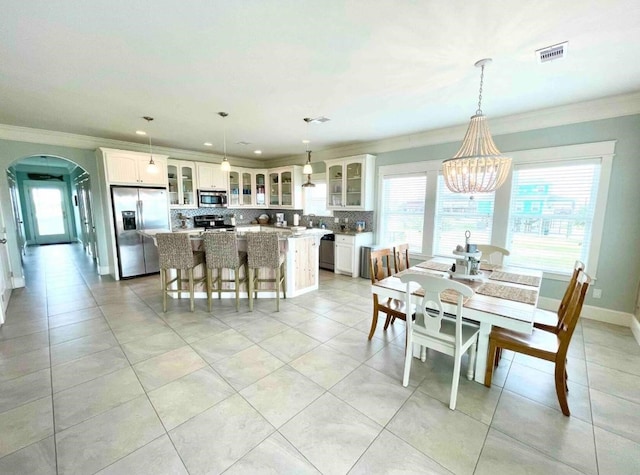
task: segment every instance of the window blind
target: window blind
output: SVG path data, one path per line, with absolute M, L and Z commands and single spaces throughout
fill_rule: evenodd
M 303 213 L 306 215 L 313 214 L 317 216 L 333 216 L 333 212 L 327 209 L 327 192 L 326 175 L 324 174 L 316 174 L 312 175 L 311 180 L 316 186 L 314 187 L 303 187 Z
M 566 162 L 524 165 L 514 167 L 507 244 L 510 251 L 509 265 L 519 265 L 553 272 L 566 273 L 571 272 L 576 258 L 587 263 L 591 241 L 592 228 L 601 167 L 599 158 Z
M 423 244 L 423 230 L 427 181 L 426 172 L 421 174 L 385 176 L 383 180 L 380 219 L 382 244 L 386 245 L 396 243 L 409 242 L 410 252 L 421 253 Z
M 491 240 L 494 208 L 495 192 L 474 194 L 453 193 L 445 185 L 443 176 L 439 173 L 438 180 L 434 234 L 433 255 L 450 256 L 457 245 L 465 243 L 465 231 L 469 230 L 471 234 L 470 242 L 476 244 L 490 244 Z

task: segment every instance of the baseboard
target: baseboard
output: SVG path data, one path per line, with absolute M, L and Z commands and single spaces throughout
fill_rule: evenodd
M 637 343 L 640 345 L 640 323 L 636 317 L 632 315 L 631 322 L 631 330 Z
M 26 282 L 24 277 L 12 277 L 12 288 L 21 288 L 26 286 Z
M 98 265 L 97 268 L 98 274 L 101 275 L 108 275 L 112 273 L 111 270 L 110 266 L 102 266 Z
M 586 318 L 592 320 L 613 324 L 626 327 L 631 327 L 632 321 L 635 319 L 632 314 L 588 305 L 584 305 L 581 314 L 581 318 Z M 559 306 L 560 300 L 540 297 L 538 303 L 538 307 L 548 310 L 555 311 Z

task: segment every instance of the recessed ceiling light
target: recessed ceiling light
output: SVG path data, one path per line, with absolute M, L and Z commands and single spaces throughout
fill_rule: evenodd
M 254 150 L 254 152 L 253 153 L 257 155 L 261 155 L 262 154 L 262 150 Z
M 322 123 L 330 121 L 330 119 L 324 116 L 318 116 L 320 117 L 312 118 L 307 117 L 303 119 L 303 120 L 308 123 Z
M 206 142 L 202 145 L 210 147 L 211 145 L 212 147 L 212 143 L 208 142 Z
M 301 141 L 303 142 L 301 143 L 305 144 L 309 144 L 310 142 L 310 140 L 305 140 L 307 139 Z
M 147 135 L 145 131 L 139 130 L 138 129 L 135 133 L 142 136 Z

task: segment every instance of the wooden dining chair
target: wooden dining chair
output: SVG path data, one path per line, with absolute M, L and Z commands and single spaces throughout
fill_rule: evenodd
M 377 294 L 373 293 L 373 309 L 372 324 L 368 338 L 370 341 L 375 332 L 377 325 L 379 312 L 383 312 L 387 315 L 384 327 L 385 331 L 393 319 L 398 318 L 402 320 L 406 320 L 406 309 L 404 301 L 390 298 L 380 302 Z M 392 275 L 391 260 L 393 254 L 391 249 L 387 248 L 372 250 L 370 256 L 370 272 L 372 285 L 383 279 Z
M 482 252 L 481 262 L 485 262 L 489 264 L 502 265 L 505 256 L 510 256 L 510 251 L 504 248 L 492 245 L 478 244 L 477 246 L 477 250 Z
M 393 247 L 394 267 L 394 273 L 397 273 L 407 269 L 410 267 L 409 250 L 409 243 L 404 243 Z
M 405 306 L 411 306 L 411 284 L 416 283 L 423 289 L 424 295 L 415 309 L 416 316 L 415 321 L 407 318 L 407 342 L 403 380 L 403 386 L 408 386 L 413 354 L 413 345 L 419 345 L 421 360 L 426 361 L 426 348 L 431 348 L 437 351 L 454 357 L 454 365 L 449 407 L 455 411 L 462 358 L 465 352 L 469 351 L 469 364 L 467 375 L 468 380 L 473 379 L 474 373 L 477 344 L 480 326 L 463 321 L 462 311 L 464 297 L 468 298 L 474 295 L 473 290 L 466 285 L 456 281 L 426 274 L 409 272 L 401 276 L 400 280 L 406 284 L 406 293 Z M 455 321 L 449 315 L 445 318 L 444 308 L 441 299 L 441 293 L 450 289 L 457 293 L 457 299 Z
M 568 388 L 567 383 L 566 358 L 569 345 L 577 323 L 591 279 L 586 273 L 582 272 L 577 276 L 576 286 L 567 305 L 566 311 L 557 334 L 535 328 L 530 335 L 495 327 L 491 331 L 489 338 L 489 348 L 487 356 L 487 362 L 484 385 L 491 387 L 492 375 L 496 349 L 502 348 L 553 362 L 555 366 L 555 384 L 557 396 L 562 412 L 566 416 L 570 415 L 567 399 Z
M 540 309 L 536 309 L 534 317 L 534 327 L 543 330 L 555 333 L 558 333 L 568 305 L 576 286 L 579 274 L 585 270 L 585 264 L 577 259 L 574 265 L 573 273 L 558 309 L 556 312 Z

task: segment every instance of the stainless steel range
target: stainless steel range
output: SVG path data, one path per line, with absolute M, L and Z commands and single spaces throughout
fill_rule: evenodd
M 224 217 L 221 215 L 201 215 L 197 216 L 194 216 L 194 228 L 203 228 L 206 230 L 235 231 L 235 226 L 228 224 L 224 224 Z

